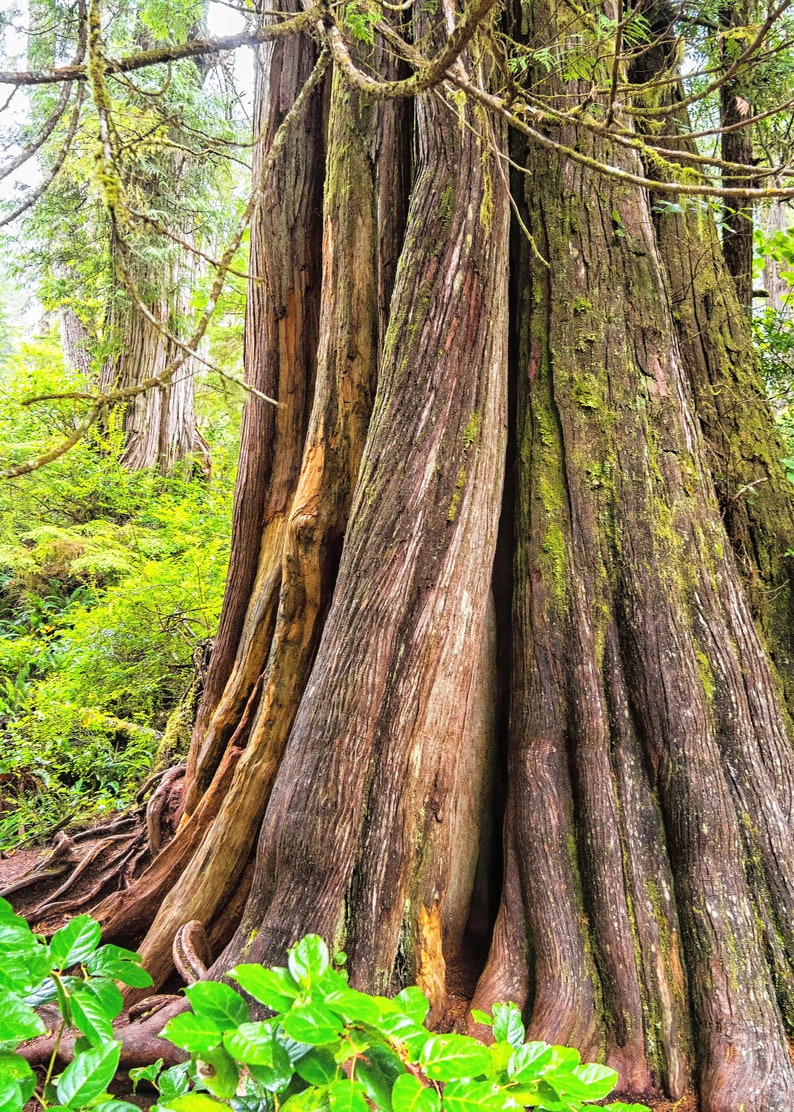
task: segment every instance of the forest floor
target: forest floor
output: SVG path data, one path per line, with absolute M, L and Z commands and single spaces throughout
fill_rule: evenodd
M 469 962 L 465 961 L 450 971 L 450 992 L 449 1005 L 441 1025 L 443 1029 L 450 1030 L 467 1015 L 473 992 L 473 985 L 481 961 L 473 956 Z M 0 892 L 10 887 L 37 868 L 46 865 L 47 851 L 41 848 L 19 848 L 10 854 L 0 854 Z M 645 1097 L 645 1102 L 655 1112 L 698 1112 L 698 1104 L 694 1093 L 676 1101 L 662 1099 L 650 1100 Z M 154 1093 L 141 1092 L 132 1094 L 128 1085 L 120 1078 L 119 1083 L 114 1088 L 116 1096 L 137 1105 L 142 1109 L 150 1108 L 155 1099 Z M 94 844 L 89 840 L 81 844 L 81 851 L 91 852 Z M 620 1099 L 632 1100 L 630 1095 L 615 1093 L 608 1100 Z

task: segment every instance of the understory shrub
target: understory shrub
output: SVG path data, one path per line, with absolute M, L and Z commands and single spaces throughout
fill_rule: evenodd
M 582 1064 L 577 1050 L 527 1041 L 519 1009 L 513 1004 L 494 1005 L 493 1016 L 476 1011 L 473 1018 L 492 1027 L 492 1046 L 461 1034 L 435 1034 L 424 1025 L 430 1005 L 418 987 L 406 988 L 393 999 L 365 994 L 348 986 L 341 953 L 332 961 L 322 939 L 309 935 L 289 951 L 287 968 L 242 964 L 228 974 L 246 994 L 245 998 L 229 984 L 203 980 L 185 989 L 191 1009 L 168 1020 L 160 1036 L 190 1054 L 187 1062 L 162 1070 L 162 1060 L 128 1071 L 133 1084 L 149 1083 L 157 1093 L 157 1112 L 323 1112 L 519 1112 L 524 1106 L 552 1112 L 577 1112 L 609 1095 L 618 1077 L 614 1070 L 595 1064 Z M 117 1076 L 121 1045 L 114 1037 L 113 1022 L 123 1008 L 116 981 L 142 988 L 151 983 L 136 954 L 112 945 L 99 946 L 100 924 L 83 914 L 55 933 L 48 945 L 0 899 L 0 1108 L 18 1112 L 33 1097 L 40 1108 L 97 1109 L 101 1112 L 136 1112 L 136 1105 L 113 1096 L 109 1090 Z M 42 1079 L 17 1052 L 20 1042 L 44 1033 L 44 1025 L 34 1007 L 56 1001 L 60 1014 L 59 1038 L 68 1027 L 79 1032 L 73 1061 L 58 1075 L 55 1071 L 57 1041 Z M 604 1106 L 614 1112 L 647 1112 L 643 1105 L 614 1103 Z M 270 1011 L 270 1018 L 252 1020 L 250 998 Z

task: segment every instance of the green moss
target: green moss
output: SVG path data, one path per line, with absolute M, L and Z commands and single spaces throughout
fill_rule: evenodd
M 565 540 L 562 530 L 554 524 L 549 524 L 546 530 L 542 544 L 541 549 L 543 555 L 542 568 L 546 580 L 551 582 L 554 594 L 558 601 L 564 600 L 566 592 L 566 577 Z
M 594 375 L 590 374 L 586 374 L 577 380 L 572 391 L 575 401 L 584 408 L 593 409 L 600 409 L 603 400 L 599 384 Z
M 574 314 L 583 314 L 592 311 L 592 303 L 587 297 L 576 297 L 572 304 L 572 310 Z
M 447 520 L 450 522 L 454 521 L 456 515 L 459 508 L 463 489 L 465 485 L 466 477 L 466 469 L 462 465 L 457 476 L 455 488 L 452 499 L 447 514 Z
M 471 448 L 479 433 L 481 423 L 481 419 L 479 413 L 473 412 L 470 417 L 462 436 L 464 450 L 467 451 Z

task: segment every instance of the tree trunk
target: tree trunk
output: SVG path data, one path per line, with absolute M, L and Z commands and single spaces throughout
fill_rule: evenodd
M 794 709 L 794 561 L 790 555 L 794 526 L 794 489 L 780 464 L 788 452 L 775 423 L 754 350 L 749 322 L 740 305 L 736 286 L 730 279 L 712 214 L 686 202 L 678 212 L 662 204 L 653 210 L 656 235 L 669 283 L 674 317 L 685 369 L 693 392 L 699 421 L 704 435 L 705 459 L 713 478 L 725 525 L 741 572 L 750 605 L 782 683 L 790 715 Z M 688 116 L 679 110 L 671 117 L 684 135 L 689 128 Z M 680 146 L 691 151 L 694 145 L 683 139 Z
M 276 412 L 249 398 L 235 514 L 233 558 L 216 652 L 190 754 L 185 814 L 176 836 L 131 888 L 100 908 L 108 936 L 135 938 L 158 985 L 171 974 L 174 934 L 195 918 L 207 924 L 217 977 L 239 961 L 282 960 L 286 946 L 312 929 L 349 953 L 352 983 L 383 992 L 416 980 L 440 1017 L 471 910 L 478 861 L 492 863 L 491 778 L 506 748 L 503 890 L 474 1004 L 513 999 L 526 1009 L 530 1037 L 568 1043 L 616 1065 L 625 1091 L 700 1092 L 702 1112 L 768 1112 L 794 1104 L 794 1077 L 785 1036 L 794 1029 L 794 757 L 776 674 L 753 622 L 753 608 L 785 681 L 789 657 L 779 609 L 741 581 L 783 585 L 785 568 L 772 562 L 792 503 L 774 458 L 777 448 L 713 225 L 692 226 L 687 211 L 654 220 L 650 196 L 541 148 L 514 143 L 514 249 L 509 256 L 504 135 L 489 117 L 445 85 L 416 99 L 414 120 L 396 105 L 376 106 L 335 72 L 325 101 L 316 89 L 297 122 L 287 118 L 315 62 L 312 43 L 294 37 L 268 50 L 258 120 L 268 122 L 257 160 L 273 159 L 252 238 L 252 283 L 246 338 L 246 377 L 281 402 Z M 564 146 L 629 173 L 640 173 L 639 156 L 571 123 L 553 130 Z M 414 4 L 413 37 L 431 55 L 456 18 L 453 7 Z M 595 83 L 532 73 L 533 93 L 560 107 L 590 101 Z M 536 0 L 527 46 L 559 41 L 556 6 Z M 487 52 L 478 41 L 462 63 L 472 80 L 488 84 Z M 501 505 L 510 377 L 513 467 Z M 492 573 L 499 520 L 513 571 Z M 506 678 L 510 701 L 506 738 L 499 737 L 498 687 Z M 356 45 L 361 66 L 378 66 L 380 55 Z M 411 185 L 404 241 L 402 200 Z M 502 611 L 511 578 L 512 615 Z
M 604 180 L 595 191 L 580 168 L 533 148 L 527 153 L 526 221 L 546 264 L 524 245 L 515 306 L 519 386 L 514 634 L 505 885 L 492 951 L 474 1002 L 484 1004 L 517 992 L 531 1013 L 529 1036 L 578 1045 L 588 1056 L 602 1054 L 619 1069 L 624 1087 L 638 1092 L 653 1082 L 677 1098 L 697 1074 L 704 1112 L 788 1107 L 794 1091 L 780 1004 L 789 1012 L 792 880 L 792 755 L 770 669 L 753 626 L 716 500 L 672 321 L 647 195 Z M 628 152 L 619 159 L 583 128 L 559 135 L 566 145 L 635 173 L 640 169 Z
M 722 244 L 727 267 L 735 285 L 738 302 L 748 319 L 752 313 L 754 224 L 752 204 L 732 200 L 723 204 L 722 217 Z M 734 78 L 726 81 L 720 88 L 720 124 L 723 129 L 720 139 L 722 161 L 747 166 L 753 163 L 753 144 L 751 127 L 739 126 L 753 114 L 741 81 Z M 732 30 L 745 28 L 750 21 L 749 4 L 745 0 L 728 8 L 722 8 L 719 13 L 720 23 L 727 41 L 733 46 L 742 41 L 731 36 Z M 723 184 L 736 189 L 752 183 L 742 173 L 725 168 L 722 173 Z M 726 64 L 731 61 L 734 55 L 725 50 Z
M 196 455 L 208 463 L 209 450 L 197 427 L 194 405 L 194 369 L 192 360 L 187 359 L 164 385 L 137 395 L 124 406 L 122 413 L 123 444 L 119 460 L 131 471 L 155 467 L 166 474 L 178 462 Z M 107 363 L 100 376 L 100 387 L 107 389 L 135 386 L 143 379 L 160 375 L 181 352 L 168 338 L 130 304 L 124 304 L 112 314 L 111 325 L 119 353 Z M 167 331 L 177 331 L 173 305 L 164 297 L 153 305 L 153 314 Z

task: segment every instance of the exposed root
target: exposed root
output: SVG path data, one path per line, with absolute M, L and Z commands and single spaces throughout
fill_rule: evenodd
M 184 997 L 166 996 L 150 998 L 137 1006 L 136 1017 L 131 1023 L 126 1018 L 116 1026 L 114 1033 L 122 1045 L 120 1063 L 122 1069 L 148 1065 L 162 1058 L 166 1068 L 187 1060 L 188 1054 L 159 1036 L 168 1019 L 188 1009 L 188 1001 Z M 74 1058 L 75 1041 L 81 1034 L 76 1031 L 65 1032 L 58 1043 L 60 1016 L 53 1008 L 45 1013 L 42 1009 L 42 1017 L 48 1026 L 48 1033 L 21 1046 L 17 1052 L 33 1066 L 49 1062 L 57 1043 L 56 1064 L 62 1068 Z M 143 1004 L 149 1005 L 144 1011 Z
M 204 925 L 199 920 L 192 920 L 177 930 L 174 938 L 172 950 L 174 965 L 187 984 L 192 984 L 205 977 L 212 962 L 212 953 Z
M 39 860 L 34 867 L 0 892 L 5 899 L 12 896 L 15 909 L 35 923 L 40 930 L 55 930 L 66 915 L 93 909 L 98 899 L 108 890 L 119 891 L 127 888 L 135 875 L 173 835 L 173 820 L 178 808 L 179 784 L 184 775 L 184 763 L 151 776 L 137 793 L 138 806 L 126 814 L 101 825 L 90 827 L 73 834 L 62 831 L 56 835 L 51 852 Z M 152 792 L 148 802 L 143 802 L 148 792 Z

